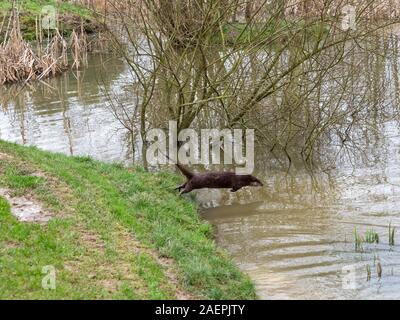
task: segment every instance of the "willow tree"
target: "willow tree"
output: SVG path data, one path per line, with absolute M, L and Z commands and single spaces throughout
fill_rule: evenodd
M 300 145 L 299 153 L 306 162 L 313 161 L 314 146 L 323 135 L 339 124 L 347 123 L 347 118 L 359 114 L 359 106 L 342 108 L 344 101 L 362 100 L 361 95 L 368 94 L 367 90 L 358 91 L 350 90 L 359 61 L 348 57 L 364 52 L 370 55 L 380 55 L 382 50 L 362 45 L 376 38 L 379 31 L 396 22 L 391 19 L 378 19 L 380 1 L 363 0 L 353 1 L 354 7 L 348 7 L 348 1 L 340 0 L 312 1 L 316 5 L 305 15 L 304 6 L 309 7 L 310 3 L 305 1 L 256 1 L 250 7 L 248 1 L 228 0 L 167 0 L 125 1 L 113 0 L 109 6 L 114 14 L 114 23 L 109 23 L 109 29 L 117 49 L 125 58 L 133 74 L 132 87 L 137 98 L 134 106 L 135 112 L 117 112 L 120 116 L 132 119 L 132 114 L 139 114 L 138 127 L 143 138 L 149 128 L 166 126 L 167 120 L 177 120 L 178 131 L 195 125 L 197 120 L 208 114 L 215 123 L 229 127 L 252 127 L 256 129 L 259 137 L 273 152 L 279 150 L 291 163 L 290 144 Z M 320 90 L 331 85 L 331 94 Z M 341 74 L 338 81 L 338 69 Z

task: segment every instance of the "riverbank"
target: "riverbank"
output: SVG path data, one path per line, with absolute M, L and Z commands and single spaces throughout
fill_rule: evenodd
M 0 2 L 0 85 L 38 80 L 59 75 L 73 66 L 77 71 L 83 66 L 87 66 L 87 53 L 93 50 L 95 46 L 93 41 L 89 41 L 88 35 L 95 33 L 100 37 L 101 24 L 96 21 L 93 14 L 86 8 L 70 4 L 47 0 L 48 1 L 25 1 L 8 3 Z M 29 40 L 37 40 L 32 42 Z
M 69 157 L 0 141 L 0 283 L 0 299 L 194 299 L 198 298 L 219 299 L 252 299 L 256 298 L 253 284 L 248 277 L 241 273 L 224 251 L 220 250 L 212 239 L 212 225 L 200 220 L 194 203 L 177 195 L 172 189 L 182 178 L 171 172 L 148 173 L 140 168 L 125 168 L 116 164 L 106 164 L 84 157 Z M 54 267 L 56 272 L 56 290 L 46 290 L 42 288 L 43 271 L 46 266 Z M 30 223 L 18 221 L 10 212 L 23 211 L 26 219 L 32 206 L 40 208 Z
M 18 9 L 20 20 L 20 27 L 23 38 L 28 41 L 36 40 L 38 29 L 37 23 L 43 18 L 47 11 L 44 11 L 47 5 L 56 8 L 56 13 L 57 26 L 61 34 L 66 37 L 70 36 L 74 30 L 80 30 L 81 26 L 82 26 L 87 35 L 99 32 L 103 28 L 96 20 L 92 11 L 87 8 L 77 4 L 61 2 L 54 0 L 43 0 L 41 1 L 26 0 L 18 2 Z M 4 39 L 10 14 L 12 9 L 12 1 L 6 0 L 0 0 L 0 28 L 0 42 Z M 45 27 L 42 31 L 46 35 L 48 30 Z

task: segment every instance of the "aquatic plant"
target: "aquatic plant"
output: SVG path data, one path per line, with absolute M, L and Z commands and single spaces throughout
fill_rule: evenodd
M 392 227 L 390 223 L 389 225 L 389 244 L 390 246 L 394 246 L 395 244 L 395 227 Z
M 371 269 L 370 265 L 368 265 L 366 266 L 367 276 L 367 281 L 370 281 L 371 279 Z
M 81 25 L 81 29 L 80 32 L 73 31 L 71 35 L 71 43 L 70 45 L 73 58 L 73 61 L 72 68 L 79 69 L 82 65 L 86 66 L 87 65 L 88 43 L 86 35 L 83 29 L 83 25 Z
M 378 260 L 376 265 L 376 269 L 378 277 L 379 278 L 383 277 L 382 276 L 382 267 L 380 261 Z
M 366 243 L 379 243 L 379 234 L 372 229 L 366 231 L 365 240 Z
M 364 239 L 362 235 L 358 233 L 356 227 L 354 230 L 355 247 L 355 251 L 358 252 L 363 252 L 363 245 Z

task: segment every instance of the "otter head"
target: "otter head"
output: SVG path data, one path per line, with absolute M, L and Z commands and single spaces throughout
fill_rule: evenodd
M 259 187 L 263 186 L 263 184 L 260 180 L 253 176 L 250 176 L 250 181 L 249 185 L 255 187 Z

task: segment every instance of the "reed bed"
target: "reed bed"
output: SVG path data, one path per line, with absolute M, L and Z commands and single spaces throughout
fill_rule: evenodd
M 36 80 L 40 80 L 49 77 L 57 76 L 68 69 L 70 65 L 68 54 L 70 50 L 73 58 L 72 66 L 78 69 L 87 64 L 87 54 L 89 46 L 86 35 L 82 26 L 80 32 L 73 31 L 69 44 L 61 34 L 58 29 L 52 30 L 48 33 L 46 42 L 43 41 L 42 29 L 38 22 L 36 33 L 37 45 L 35 50 L 31 44 L 23 39 L 20 29 L 19 15 L 17 9 L 13 8 L 6 27 L 5 37 L 3 41 L 0 45 L 0 85 L 19 82 L 26 82 Z M 2 25 L 7 24 L 3 21 Z

